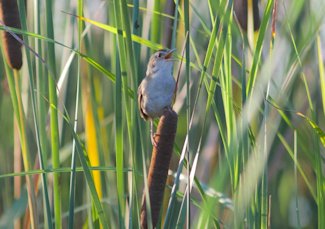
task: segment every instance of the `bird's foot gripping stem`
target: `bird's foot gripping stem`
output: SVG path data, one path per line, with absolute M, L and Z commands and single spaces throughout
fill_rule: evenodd
M 156 140 L 155 139 L 156 136 L 160 136 L 160 134 L 158 134 L 153 131 L 154 127 L 153 124 L 153 120 L 151 120 L 150 123 L 150 132 L 151 142 L 153 146 L 157 148 L 158 144 Z M 166 111 L 171 112 L 173 111 L 171 106 L 168 106 L 163 109 Z
M 156 136 L 159 136 L 159 134 L 154 133 L 153 130 L 153 121 L 151 121 L 150 126 L 150 132 L 151 142 L 154 147 L 157 147 L 157 143 L 155 139 Z
M 152 133 L 151 136 L 151 142 L 153 146 L 157 148 L 158 144 L 156 140 L 155 139 L 156 136 L 160 136 L 160 134 L 154 133 Z

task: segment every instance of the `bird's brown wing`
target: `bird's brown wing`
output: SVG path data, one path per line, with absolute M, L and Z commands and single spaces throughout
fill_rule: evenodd
M 142 87 L 142 82 L 138 88 L 137 95 L 138 93 L 138 107 L 140 112 L 140 116 L 144 119 L 147 120 L 149 117 L 144 111 L 142 107 L 143 98 Z

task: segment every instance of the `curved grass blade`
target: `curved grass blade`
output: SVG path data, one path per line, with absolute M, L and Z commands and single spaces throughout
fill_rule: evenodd
M 247 89 L 246 94 L 249 95 L 252 91 L 255 84 L 257 74 L 258 66 L 260 62 L 265 35 L 269 20 L 272 12 L 273 6 L 273 1 L 275 0 L 269 0 L 267 3 L 263 16 L 261 23 L 255 51 L 253 59 L 253 63 L 251 68 L 247 85 Z
M 317 135 L 318 136 L 321 143 L 322 143 L 323 147 L 325 147 L 325 133 L 315 122 L 305 115 L 299 112 L 296 113 L 296 114 L 301 117 L 307 122 Z

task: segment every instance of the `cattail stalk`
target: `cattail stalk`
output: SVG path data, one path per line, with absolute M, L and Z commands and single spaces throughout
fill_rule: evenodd
M 5 56 L 7 62 L 11 68 L 19 70 L 22 65 L 22 54 L 21 47 L 22 45 L 19 40 L 17 40 L 17 36 L 21 41 L 23 36 L 17 34 L 15 38 L 12 32 L 2 32 L 3 39 L 3 44 Z M 0 24 L 6 26 L 15 28 L 20 29 L 21 27 L 17 3 L 16 0 L 0 0 Z
M 160 211 L 163 198 L 164 190 L 168 173 L 169 166 L 172 154 L 173 146 L 175 138 L 176 133 L 178 116 L 177 116 L 176 112 L 170 109 L 166 109 L 159 121 L 155 140 L 156 140 L 157 145 L 153 147 L 151 161 L 149 169 L 148 178 L 148 185 L 150 205 L 152 224 L 153 228 L 155 228 L 157 223 Z M 146 194 L 144 190 L 143 196 L 141 212 L 141 227 L 145 229 L 148 228 L 147 222 L 148 220 L 148 214 L 149 212 L 146 206 Z

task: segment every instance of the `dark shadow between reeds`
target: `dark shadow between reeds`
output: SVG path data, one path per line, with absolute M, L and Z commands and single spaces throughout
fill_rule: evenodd
M 243 30 L 247 32 L 248 24 L 247 26 L 248 16 L 248 0 L 234 0 L 233 5 L 234 3 L 234 12 L 236 16 L 237 21 L 240 25 Z M 261 23 L 259 15 L 259 9 L 258 4 L 259 0 L 252 0 L 253 9 L 253 11 L 254 31 L 258 30 L 260 26 Z
M 172 154 L 175 138 L 177 127 L 178 116 L 176 112 L 171 109 L 166 109 L 160 119 L 159 122 L 155 138 L 157 145 L 153 147 L 152 152 L 152 156 L 148 174 L 148 185 L 150 205 L 152 223 L 152 227 L 155 228 L 158 220 L 162 202 L 163 198 L 164 190 L 167 178 L 169 166 Z M 144 190 L 143 194 L 141 212 L 141 228 L 148 229 L 148 223 L 147 225 L 149 211 L 146 206 L 146 194 Z

